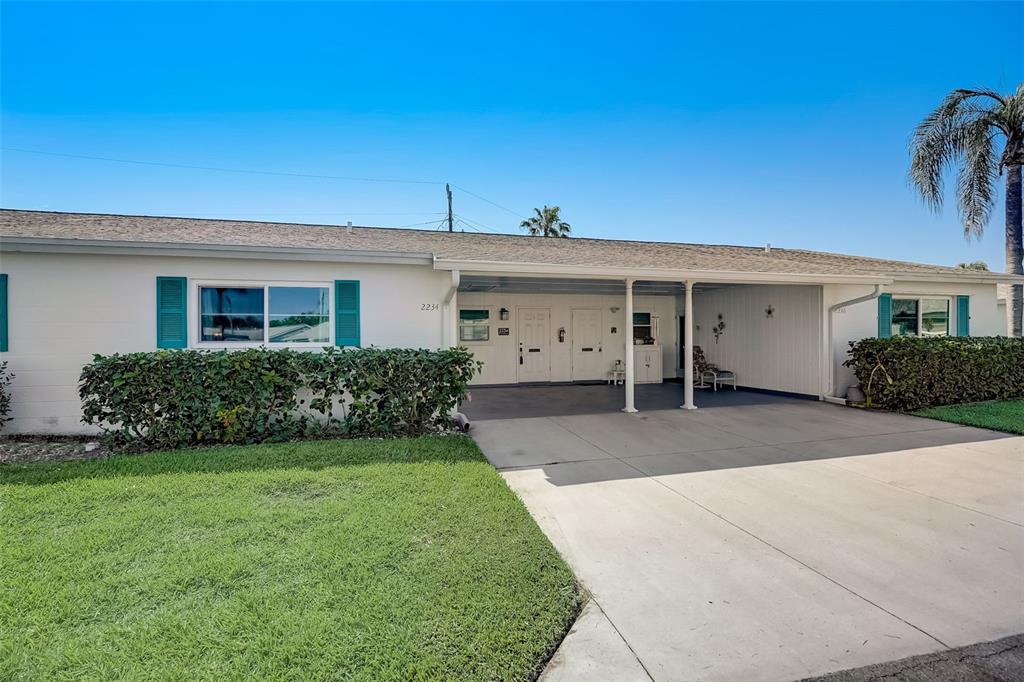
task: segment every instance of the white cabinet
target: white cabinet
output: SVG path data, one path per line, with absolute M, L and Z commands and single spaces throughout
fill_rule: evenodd
M 662 361 L 662 354 L 660 346 L 652 345 L 645 345 L 641 346 L 634 346 L 634 361 L 635 383 L 639 384 L 646 383 L 659 383 L 663 382 Z

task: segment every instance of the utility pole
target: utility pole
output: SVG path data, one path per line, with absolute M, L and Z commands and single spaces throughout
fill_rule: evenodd
M 448 226 L 448 231 L 453 233 L 453 223 L 452 200 L 452 192 L 449 184 L 446 182 L 446 189 L 448 208 L 447 218 Z

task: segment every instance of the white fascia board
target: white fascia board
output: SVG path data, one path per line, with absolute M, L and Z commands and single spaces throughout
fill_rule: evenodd
M 65 253 L 99 255 L 178 256 L 189 257 L 232 258 L 246 259 L 375 263 L 417 265 L 429 265 L 434 261 L 431 253 L 378 252 L 308 247 L 290 247 L 235 245 L 150 243 L 22 237 L 0 237 L 0 252 Z
M 988 273 L 965 271 L 971 273 L 962 275 L 958 273 L 949 275 L 924 273 L 894 273 L 893 278 L 898 281 L 916 282 L 957 283 L 984 284 L 1019 284 L 1024 283 L 1024 276 L 996 272 Z
M 893 277 L 878 275 L 837 275 L 798 273 L 780 273 L 629 268 L 598 266 L 582 266 L 529 263 L 519 263 L 484 261 L 463 261 L 451 259 L 434 259 L 434 268 L 440 270 L 459 270 L 465 275 L 515 274 L 525 276 L 607 279 L 625 279 L 680 282 L 687 281 L 710 283 L 794 284 L 889 284 L 893 282 Z

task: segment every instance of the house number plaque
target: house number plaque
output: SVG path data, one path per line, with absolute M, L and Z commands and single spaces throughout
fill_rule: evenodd
M 498 335 L 501 336 L 508 336 L 509 334 L 509 328 L 505 328 L 499 327 L 498 330 Z

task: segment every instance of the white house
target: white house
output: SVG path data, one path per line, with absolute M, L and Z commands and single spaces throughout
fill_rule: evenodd
M 427 347 L 467 346 L 484 365 L 478 384 L 603 381 L 619 362 L 627 375 L 623 409 L 634 411 L 633 384 L 682 378 L 681 406 L 695 408 L 690 346 L 701 345 L 709 361 L 736 372 L 739 386 L 826 398 L 843 395 L 852 378 L 842 365 L 849 341 L 881 334 L 1004 335 L 1007 324 L 997 305 L 996 283 L 1017 281 L 1003 274 L 792 249 L 439 232 L 417 230 L 3 210 L 0 222 L 0 353 L 15 374 L 13 418 L 8 433 L 82 433 L 77 385 L 80 370 L 94 355 L 174 348 L 235 348 L 257 345 L 313 349 L 328 345 Z

